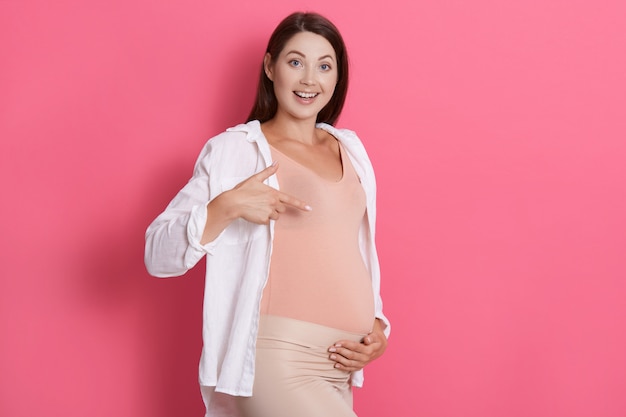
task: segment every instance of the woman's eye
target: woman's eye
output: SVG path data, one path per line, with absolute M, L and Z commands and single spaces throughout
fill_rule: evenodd
M 323 71 L 327 71 L 331 69 L 330 65 L 326 64 L 322 64 L 320 67 Z
M 301 64 L 300 61 L 296 60 L 291 60 L 290 63 L 290 65 L 294 67 L 298 67 L 302 65 Z

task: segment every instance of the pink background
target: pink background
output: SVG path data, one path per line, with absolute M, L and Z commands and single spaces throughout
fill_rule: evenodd
M 350 96 L 339 126 L 356 129 L 369 149 L 379 179 L 379 242 L 386 310 L 395 326 L 386 355 L 368 368 L 366 386 L 355 394 L 359 416 L 498 417 L 623 417 L 626 413 L 626 58 L 625 4 L 622 0 L 462 1 L 274 1 L 271 7 L 249 0 L 214 2 L 196 0 L 30 1 L 0 0 L 1 273 L 0 300 L 0 415 L 10 417 L 52 415 L 137 417 L 202 416 L 203 408 L 197 385 L 203 266 L 178 279 L 158 280 L 147 276 L 142 260 L 144 229 L 189 177 L 198 152 L 207 138 L 246 118 L 266 40 L 281 17 L 296 9 L 316 9 L 334 20 L 346 37 L 353 66 Z

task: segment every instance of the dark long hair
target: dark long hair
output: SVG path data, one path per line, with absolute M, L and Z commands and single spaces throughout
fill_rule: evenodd
M 334 24 L 324 17 L 316 13 L 296 12 L 285 18 L 276 28 L 270 37 L 266 51 L 271 56 L 271 63 L 275 63 L 277 58 L 282 51 L 286 43 L 296 34 L 302 32 L 311 32 L 325 38 L 332 46 L 336 55 L 338 67 L 338 74 L 337 83 L 331 101 L 317 114 L 317 122 L 324 122 L 332 125 L 336 122 L 343 108 L 348 88 L 348 56 L 343 38 Z M 274 91 L 273 83 L 267 76 L 262 64 L 255 102 L 247 120 L 258 120 L 262 123 L 272 119 L 277 112 L 278 104 Z

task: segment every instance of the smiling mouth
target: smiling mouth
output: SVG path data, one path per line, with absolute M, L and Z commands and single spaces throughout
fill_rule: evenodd
M 295 94 L 299 97 L 305 99 L 311 99 L 317 96 L 320 93 L 311 93 L 301 92 L 295 91 L 294 94 Z

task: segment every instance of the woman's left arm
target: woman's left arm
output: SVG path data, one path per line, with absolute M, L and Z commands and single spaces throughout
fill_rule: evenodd
M 330 353 L 329 358 L 335 362 L 335 368 L 351 372 L 360 370 L 368 364 L 382 355 L 386 349 L 387 345 L 387 339 L 384 333 L 385 323 L 379 319 L 375 319 L 372 332 L 365 336 L 360 343 L 346 340 L 340 340 L 328 349 Z

